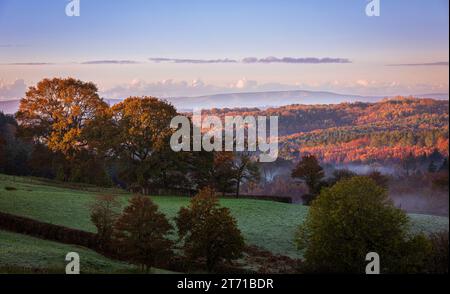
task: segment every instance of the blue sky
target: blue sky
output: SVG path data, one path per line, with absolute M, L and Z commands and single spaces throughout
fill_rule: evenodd
M 448 92 L 449 27 L 448 0 L 380 0 L 382 14 L 378 17 L 368 17 L 365 13 L 366 0 L 271 0 L 229 0 L 225 1 L 205 0 L 132 0 L 128 1 L 80 0 L 81 16 L 67 17 L 64 10 L 69 0 L 0 0 L 0 98 L 9 99 L 23 88 L 49 76 L 72 76 L 97 83 L 105 95 L 116 96 L 145 93 L 162 96 L 195 95 L 232 91 L 281 90 L 301 88 L 370 95 Z M 249 57 L 262 59 L 270 56 L 300 58 L 298 62 L 268 62 L 245 63 L 243 59 Z M 344 63 L 328 62 L 305 62 L 302 58 L 322 60 L 327 57 L 348 60 Z M 167 58 L 171 61 L 155 63 L 148 58 Z M 232 63 L 206 61 L 227 59 L 237 61 Z

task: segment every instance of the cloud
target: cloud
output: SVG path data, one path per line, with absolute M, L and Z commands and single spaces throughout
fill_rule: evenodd
M 102 90 L 101 95 L 107 98 L 125 98 L 131 96 L 153 96 L 165 98 L 184 96 L 193 96 L 204 95 L 214 93 L 219 93 L 224 89 L 220 87 L 207 84 L 200 79 L 195 79 L 191 81 L 176 81 L 169 79 L 155 82 L 148 82 L 140 80 L 134 80 L 128 83 L 116 86 L 112 88 Z
M 249 80 L 248 80 L 245 78 L 242 79 L 238 80 L 237 82 L 230 85 L 230 88 L 234 89 L 233 88 L 241 90 L 245 89 L 248 90 L 257 89 L 258 85 L 257 81 Z
M 21 44 L 0 44 L 0 48 L 10 48 L 23 47 L 27 47 L 27 45 Z
M 252 57 L 247 57 L 240 60 L 226 58 L 218 59 L 191 59 L 169 58 L 163 58 L 159 57 L 153 58 L 149 58 L 149 61 L 156 63 L 164 63 L 162 62 L 181 64 L 228 64 L 235 63 L 252 64 L 256 63 L 261 64 L 279 63 L 294 64 L 316 64 L 339 63 L 351 63 L 350 59 L 342 58 L 334 58 L 324 57 L 326 58 L 308 57 L 304 58 L 286 57 L 280 58 L 271 56 L 271 57 L 260 58 Z M 132 60 L 116 60 L 91 60 L 78 63 L 84 65 L 104 65 L 109 64 L 124 65 L 139 64 L 143 62 Z M 52 65 L 57 63 L 39 62 L 20 62 L 16 63 L 7 63 L 3 65 L 25 66 L 29 66 Z M 0 46 L 14 46 L 5 44 Z
M 154 82 L 148 82 L 140 80 L 134 80 L 128 83 L 115 86 L 115 87 L 100 90 L 101 96 L 114 99 L 125 98 L 131 96 L 153 96 L 163 98 L 201 96 L 225 93 L 250 92 L 268 91 L 275 90 L 289 90 L 298 89 L 297 85 L 286 85 L 278 83 L 260 84 L 256 81 L 243 78 L 236 81 L 223 85 L 217 85 L 209 84 L 200 79 L 195 79 L 191 81 L 176 81 L 171 79 Z
M 356 84 L 363 87 L 367 87 L 369 84 L 370 83 L 366 80 L 358 80 L 357 79 Z
M 17 99 L 23 96 L 26 91 L 27 87 L 23 79 L 19 79 L 9 84 L 4 82 L 0 79 L 0 100 L 6 100 Z
M 448 83 L 408 83 L 396 81 L 384 81 L 376 80 L 359 79 L 352 81 L 341 81 L 335 80 L 327 82 L 311 83 L 304 82 L 296 83 L 300 89 L 318 91 L 329 91 L 344 94 L 348 94 L 376 96 L 403 95 L 414 95 L 424 93 L 448 93 Z
M 449 62 L 447 61 L 442 61 L 440 62 L 422 63 L 415 63 L 397 64 L 388 64 L 385 66 L 449 66 Z
M 166 58 L 149 58 L 150 61 L 158 63 L 163 62 L 180 63 L 201 64 L 225 63 L 237 63 L 237 61 L 232 59 L 224 58 L 226 59 L 186 59 Z
M 93 65 L 110 64 L 138 64 L 141 62 L 130 60 L 94 60 L 90 61 L 82 62 L 81 64 L 89 65 Z
M 21 62 L 19 63 L 9 63 L 5 65 L 23 66 L 36 66 L 47 65 L 51 65 L 55 63 L 38 62 Z
M 344 58 L 333 58 L 327 57 L 323 58 L 311 57 L 300 58 L 290 57 L 286 57 L 280 58 L 271 56 L 271 57 L 262 58 L 250 57 L 246 57 L 239 61 L 234 59 L 230 59 L 226 58 L 222 59 L 187 59 L 165 58 L 149 58 L 150 61 L 157 63 L 163 62 L 180 63 L 201 64 L 224 63 L 242 63 L 246 64 L 257 63 L 265 64 L 274 63 L 306 64 L 345 63 L 351 63 L 350 59 Z
M 79 64 L 86 65 L 93 65 L 112 64 L 117 64 L 121 65 L 132 64 L 137 64 L 141 63 L 141 62 L 130 60 L 90 60 L 92 61 L 87 61 L 79 63 Z M 7 63 L 3 65 L 25 66 L 27 65 L 30 66 L 51 65 L 57 64 L 57 63 L 39 62 L 20 62 L 16 63 Z M 67 63 L 58 63 L 59 64 L 69 64 Z
M 425 93 L 448 93 L 448 83 L 426 83 L 418 84 L 395 81 L 390 81 L 372 80 L 361 78 L 352 80 L 310 81 L 300 81 L 296 83 L 287 84 L 275 82 L 267 83 L 259 83 L 255 80 L 244 78 L 222 85 L 216 85 L 207 83 L 200 79 L 195 79 L 191 81 L 185 81 L 165 80 L 154 82 L 148 82 L 140 80 L 134 80 L 128 83 L 120 85 L 107 89 L 102 89 L 100 94 L 106 98 L 125 98 L 131 96 L 153 96 L 163 98 L 185 97 L 204 96 L 216 94 L 251 92 L 288 91 L 295 90 L 328 91 L 344 94 L 349 94 L 375 96 L 400 95 L 405 95 Z
M 255 57 L 247 57 L 242 60 L 243 63 L 281 63 L 304 64 L 310 64 L 331 63 L 351 63 L 350 59 L 344 58 L 331 58 L 327 57 L 323 58 L 311 57 L 300 58 L 290 57 L 285 57 L 281 58 L 270 56 L 272 57 L 261 58 L 259 59 Z

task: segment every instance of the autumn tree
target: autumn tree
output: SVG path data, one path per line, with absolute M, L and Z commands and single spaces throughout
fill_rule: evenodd
M 430 245 L 424 235 L 410 236 L 408 216 L 401 210 L 392 204 L 385 189 L 379 186 L 369 177 L 358 176 L 342 180 L 331 187 L 322 189 L 321 193 L 312 204 L 305 221 L 299 228 L 296 238 L 298 245 L 304 252 L 306 270 L 315 272 L 354 273 L 364 273 L 367 263 L 365 259 L 367 253 L 376 252 L 382 257 L 381 272 L 402 273 L 422 271 L 429 255 Z
M 199 190 L 205 187 L 213 187 L 214 178 L 214 174 L 215 168 L 214 170 L 216 152 L 209 152 L 203 150 L 199 151 L 190 153 L 193 155 L 190 158 L 190 165 L 192 169 L 191 176 L 193 184 L 193 188 Z M 221 191 L 219 188 L 217 191 Z
M 234 161 L 235 155 L 231 152 L 213 152 L 213 163 L 211 173 L 211 178 L 210 186 L 214 187 L 215 190 L 221 192 L 222 194 L 229 193 L 235 191 L 235 170 Z
M 120 204 L 117 200 L 116 196 L 108 194 L 106 195 L 101 195 L 97 196 L 95 201 L 92 204 L 90 208 L 91 215 L 90 216 L 92 223 L 96 226 L 97 230 L 97 235 L 100 242 L 103 248 L 108 248 L 111 244 L 114 228 L 115 223 L 119 215 L 120 214 L 116 211 L 120 208 Z
M 151 97 L 131 97 L 112 107 L 112 129 L 108 133 L 107 141 L 112 153 L 119 161 L 119 175 L 131 186 L 135 185 L 141 188 L 142 192 L 146 194 L 151 187 L 166 187 L 175 182 L 175 178 L 181 174 L 179 158 L 182 154 L 171 151 L 169 141 L 173 131 L 170 127 L 170 123 L 173 117 L 177 115 L 175 108 L 170 104 L 164 101 Z
M 158 262 L 165 261 L 171 256 L 173 242 L 166 236 L 172 231 L 173 227 L 162 213 L 158 211 L 158 206 L 152 202 L 150 198 L 142 196 L 135 196 L 129 200 L 129 204 L 118 219 L 114 228 L 114 238 L 117 243 L 119 252 L 123 254 L 132 262 L 139 265 L 147 271 Z
M 228 208 L 220 207 L 218 199 L 214 196 L 215 192 L 209 188 L 204 188 L 192 199 L 188 207 L 182 207 L 178 213 L 176 220 L 178 230 L 178 234 L 182 243 L 185 254 L 189 259 L 204 258 L 206 261 L 207 270 L 213 271 L 217 263 L 223 260 L 229 261 L 238 258 L 241 254 L 244 247 L 244 240 L 238 227 L 236 221 L 232 216 Z
M 74 153 L 87 145 L 86 141 L 82 140 L 82 133 L 85 126 L 100 112 L 108 108 L 108 106 L 97 94 L 97 88 L 93 83 L 85 82 L 71 78 L 62 79 L 58 78 L 52 79 L 45 79 L 41 81 L 35 86 L 30 87 L 20 102 L 19 110 L 16 116 L 21 126 L 29 136 L 33 137 L 36 141 L 43 142 L 48 145 L 51 150 L 60 152 L 69 157 L 74 156 Z
M 51 172 L 45 171 L 45 174 L 52 174 L 60 180 L 67 181 L 89 182 L 95 184 L 104 184 L 107 176 L 101 156 L 90 150 L 88 141 L 84 135 L 86 127 L 95 120 L 96 116 L 108 109 L 108 105 L 98 96 L 96 86 L 92 83 L 88 83 L 71 78 L 62 79 L 55 78 L 41 80 L 36 86 L 30 87 L 20 102 L 19 110 L 16 115 L 19 125 L 18 135 L 22 138 L 37 145 L 45 145 L 51 152 L 51 161 L 47 162 L 47 166 L 51 166 Z M 33 161 L 44 161 L 44 157 L 39 160 L 38 156 L 47 154 L 34 151 L 43 151 L 43 147 L 33 151 Z
M 239 197 L 240 191 L 240 187 L 243 182 L 251 183 L 255 183 L 259 182 L 260 178 L 260 173 L 259 168 L 256 161 L 255 162 L 247 152 L 243 152 L 238 154 L 237 154 L 234 160 L 233 169 L 234 174 L 233 177 L 236 187 L 236 197 Z
M 233 152 L 220 151 L 220 152 L 212 151 L 214 152 L 209 152 L 202 150 L 203 151 L 196 152 L 183 152 L 186 154 L 188 153 L 189 171 L 189 177 L 191 180 L 191 187 L 196 190 L 200 190 L 206 187 L 210 187 L 223 194 L 235 192 L 234 169 L 234 156 Z
M 358 175 L 354 172 L 348 169 L 336 169 L 335 171 L 334 169 L 332 176 L 328 181 L 328 185 L 331 186 L 344 179 L 347 179 Z
M 298 178 L 304 181 L 307 185 L 309 189 L 309 194 L 313 196 L 309 198 L 306 204 L 309 204 L 315 195 L 319 194 L 322 184 L 322 180 L 324 177 L 324 172 L 318 161 L 315 156 L 311 155 L 304 155 L 292 172 L 291 176 L 294 178 Z

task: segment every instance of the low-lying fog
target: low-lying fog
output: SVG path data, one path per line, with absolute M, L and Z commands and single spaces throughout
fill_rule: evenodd
M 331 177 L 334 170 L 339 169 L 348 169 L 360 175 L 364 175 L 374 171 L 377 171 L 389 178 L 389 196 L 397 207 L 401 208 L 407 212 L 412 213 L 430 214 L 444 216 L 449 216 L 449 198 L 448 191 L 433 187 L 429 178 L 421 174 L 414 176 L 406 176 L 404 170 L 399 166 L 385 166 L 378 164 L 369 165 L 365 164 L 342 164 L 334 166 L 328 165 L 324 166 L 326 177 Z M 302 200 L 301 195 L 308 192 L 306 186 L 293 180 L 290 175 L 294 165 L 288 161 L 281 164 L 263 166 L 261 169 L 262 177 L 262 182 L 258 187 L 247 191 L 250 194 L 264 195 L 287 196 L 291 197 L 294 203 L 302 204 Z
M 415 194 L 391 194 L 389 195 L 392 200 L 396 206 L 401 208 L 406 211 L 412 213 L 428 214 L 444 216 L 449 216 L 449 201 L 448 194 L 442 192 L 436 193 L 432 194 L 419 193 Z

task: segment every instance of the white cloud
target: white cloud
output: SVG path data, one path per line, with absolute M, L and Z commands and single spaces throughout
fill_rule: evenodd
M 315 81 L 311 82 L 299 82 L 291 84 L 273 83 L 261 83 L 244 77 L 236 81 L 229 83 L 225 86 L 221 86 L 208 83 L 199 78 L 189 81 L 179 81 L 168 79 L 154 82 L 150 82 L 138 79 L 109 88 L 100 90 L 100 95 L 105 98 L 111 99 L 118 98 L 125 98 L 131 96 L 153 96 L 163 98 L 199 96 L 224 93 L 276 91 L 298 90 L 329 91 L 344 94 L 369 95 L 374 96 L 403 95 L 429 93 L 448 93 L 450 86 L 446 83 L 436 83 L 432 84 L 426 83 L 419 84 L 405 83 L 394 81 L 384 81 L 370 80 L 362 78 L 352 81 L 334 80 L 322 82 Z M 25 95 L 27 87 L 23 79 L 19 79 L 10 83 L 0 80 L 0 100 L 8 100 L 19 99 Z
M 121 85 L 101 91 L 101 95 L 106 98 L 125 98 L 129 96 L 154 96 L 164 98 L 178 97 L 199 96 L 224 93 L 245 92 L 279 91 L 298 90 L 329 91 L 344 94 L 366 95 L 371 96 L 404 95 L 426 93 L 448 93 L 448 84 L 413 84 L 401 83 L 397 81 L 382 81 L 362 79 L 358 79 L 351 81 L 334 80 L 322 82 L 298 82 L 293 84 L 271 83 L 261 83 L 244 77 L 225 86 L 219 86 L 207 83 L 200 79 L 195 79 L 191 81 L 175 81 L 170 79 L 154 82 L 148 82 L 140 80 L 134 80 L 126 84 Z
M 322 58 L 316 57 L 284 57 L 280 58 L 278 57 L 271 56 L 263 58 L 251 57 L 246 57 L 239 61 L 240 60 L 226 58 L 214 59 L 193 59 L 185 58 L 181 59 L 175 58 L 167 58 L 163 57 L 149 58 L 151 62 L 159 63 L 163 62 L 178 63 L 205 64 L 218 63 L 260 63 L 264 64 L 275 63 L 283 63 L 306 64 L 335 63 L 351 63 L 350 59 L 344 58 L 334 58 L 326 57 Z
M 100 93 L 102 97 L 115 99 L 124 98 L 131 96 L 153 96 L 163 98 L 199 96 L 225 93 L 242 92 L 271 91 L 276 91 L 302 89 L 295 85 L 288 85 L 277 83 L 271 83 L 259 84 L 257 81 L 248 79 L 244 77 L 225 86 L 221 86 L 209 84 L 198 78 L 191 81 L 176 81 L 171 79 L 154 82 L 148 82 L 141 80 L 133 80 L 128 83 L 120 85 L 107 89 L 102 89 Z
M 1 80 L 0 81 L 0 100 L 7 100 L 18 99 L 24 96 L 24 95 L 26 91 L 27 87 L 23 79 L 18 79 L 12 83 L 7 83 Z
M 100 94 L 106 98 L 125 98 L 131 96 L 152 96 L 164 98 L 187 96 L 194 96 L 203 95 L 221 92 L 223 88 L 207 84 L 200 79 L 195 79 L 191 81 L 175 81 L 170 79 L 153 82 L 148 82 L 141 80 L 132 80 L 130 83 L 119 85 L 109 89 L 103 89 Z
M 366 80 L 358 80 L 357 79 L 356 84 L 360 86 L 367 87 L 369 84 L 370 83 Z
M 257 81 L 249 80 L 248 80 L 245 78 L 238 80 L 237 82 L 230 85 L 231 88 L 234 88 L 242 90 L 243 89 L 251 90 L 252 89 L 257 89 L 258 85 Z

